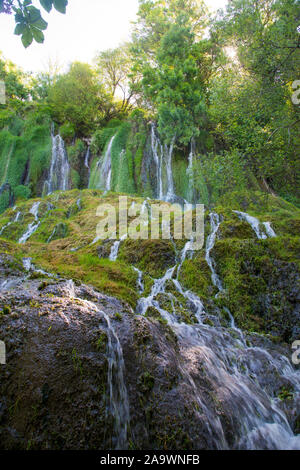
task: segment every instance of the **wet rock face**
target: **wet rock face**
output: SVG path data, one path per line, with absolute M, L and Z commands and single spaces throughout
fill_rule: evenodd
M 282 400 L 279 404 L 294 430 L 298 429 L 299 411 L 298 395 L 293 392 L 293 374 L 290 379 L 281 376 L 281 364 L 288 364 L 287 352 L 283 346 L 277 345 L 259 335 L 248 335 L 252 348 L 243 347 L 237 330 L 223 329 L 205 325 L 169 325 L 161 319 L 138 316 L 125 304 L 116 299 L 101 294 L 90 287 L 61 279 L 45 278 L 39 279 L 27 272 L 10 255 L 0 255 L 0 339 L 5 341 L 7 350 L 7 364 L 0 367 L 0 449 L 99 449 L 115 449 L 118 438 L 117 415 L 112 412 L 111 390 L 113 390 L 114 405 L 122 411 L 124 405 L 118 392 L 125 389 L 129 404 L 129 423 L 124 448 L 137 449 L 198 449 L 239 448 L 240 439 L 244 431 L 243 420 L 245 405 L 250 396 L 233 393 L 239 383 L 234 381 L 237 367 L 240 371 L 236 377 L 249 386 L 249 390 L 258 396 L 266 407 L 270 406 L 262 389 L 266 390 L 269 396 Z M 119 344 L 122 351 L 119 363 L 111 352 Z M 231 361 L 221 360 L 228 350 Z M 249 378 L 244 377 L 248 370 Z
M 7 351 L 7 364 L 1 371 L 0 397 L 1 409 L 0 415 L 1 423 L 0 440 L 1 448 L 10 449 L 53 449 L 100 448 L 107 438 L 104 433 L 105 407 L 104 393 L 106 388 L 107 366 L 105 351 L 101 350 L 101 338 L 106 337 L 103 316 L 99 313 L 87 309 L 85 305 L 66 297 L 63 283 L 51 285 L 40 291 L 41 281 L 22 281 L 17 289 L 0 295 L 0 303 L 10 305 L 12 314 L 2 316 L 0 322 L 0 337 L 5 340 Z M 85 290 L 83 294 L 90 295 Z
M 125 380 L 130 402 L 130 439 L 133 448 L 200 448 L 209 446 L 206 437 L 201 435 L 201 420 L 195 414 L 192 391 L 182 378 L 179 365 L 177 340 L 171 329 L 157 321 L 135 316 L 118 300 L 104 296 L 85 286 L 75 286 L 76 295 L 74 299 L 68 281 L 48 279 L 31 279 L 20 266 L 13 266 L 13 258 L 3 255 L 1 259 L 0 286 L 5 279 L 13 282 L 7 290 L 4 286 L 0 293 L 0 311 L 6 311 L 0 317 L 0 338 L 5 341 L 7 350 L 7 366 L 1 366 L 0 397 L 0 449 L 108 449 L 114 447 L 113 419 L 108 412 L 108 386 L 107 324 L 102 312 L 109 316 L 122 345 L 125 364 Z M 99 311 L 92 308 L 86 300 L 93 303 Z
M 253 301 L 253 312 L 264 320 L 264 325 L 265 331 L 289 344 L 300 338 L 300 297 L 299 286 L 300 274 L 296 265 L 292 263 L 288 263 L 277 260 L 272 260 L 272 270 L 266 266 L 257 277 L 254 266 L 250 263 L 245 263 L 244 269 L 248 274 L 265 280 L 266 287 L 265 292 L 259 293 Z

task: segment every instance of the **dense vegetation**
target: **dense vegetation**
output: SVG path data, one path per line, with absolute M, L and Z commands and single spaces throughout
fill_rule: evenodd
M 1 184 L 9 182 L 16 196 L 41 195 L 40 179 L 45 176 L 50 157 L 50 128 L 52 120 L 69 146 L 73 178 L 73 187 L 84 187 L 87 181 L 79 175 L 80 159 L 84 158 L 87 140 L 91 140 L 93 157 L 101 154 L 116 131 L 119 137 L 114 141 L 113 154 L 125 150 L 121 171 L 122 176 L 117 183 L 115 173 L 113 189 L 141 194 L 148 192 L 142 186 L 140 177 L 143 153 L 146 147 L 149 120 L 156 120 L 162 141 L 167 145 L 175 140 L 174 176 L 179 191 L 185 196 L 189 182 L 181 179 L 182 169 L 186 167 L 191 141 L 195 144 L 197 157 L 194 161 L 194 185 L 197 190 L 197 199 L 205 203 L 216 203 L 224 193 L 238 189 L 262 190 L 280 195 L 299 205 L 299 159 L 297 153 L 299 146 L 299 101 L 292 100 L 299 63 L 299 36 L 297 3 L 292 0 L 246 1 L 235 0 L 223 11 L 211 18 L 202 2 L 174 0 L 141 0 L 131 42 L 116 49 L 98 53 L 93 66 L 74 62 L 64 74 L 53 68 L 36 76 L 25 74 L 2 56 L 0 63 L 0 79 L 6 83 L 6 105 L 0 105 L 0 126 Z M 41 2 L 44 7 L 50 7 L 53 2 Z M 114 165 L 121 166 L 116 156 Z M 58 1 L 53 6 L 59 9 Z M 26 174 L 30 167 L 30 177 Z
M 74 62 L 63 73 L 54 63 L 41 75 L 26 74 L 0 55 L 0 81 L 5 82 L 6 104 L 0 104 L 0 342 L 3 337 L 7 350 L 7 371 L 0 382 L 0 449 L 164 449 L 300 449 L 300 384 L 297 362 L 291 359 L 291 346 L 298 343 L 300 333 L 299 284 L 300 277 L 299 112 L 299 14 L 295 0 L 231 0 L 227 9 L 212 17 L 200 0 L 141 0 L 131 42 L 113 50 L 99 51 L 92 64 Z M 150 205 L 154 201 L 205 204 L 203 248 L 191 251 L 191 240 L 122 238 L 121 233 L 119 194 L 126 195 L 130 212 L 127 220 L 140 232 L 153 232 L 151 224 L 131 219 L 134 209 L 154 220 Z M 95 236 L 101 202 L 115 209 L 117 233 L 105 241 Z M 59 7 L 67 1 L 39 1 L 44 8 Z M 14 0 L 0 1 L 7 14 Z M 185 214 L 195 215 L 195 208 L 189 204 Z M 17 3 L 29 9 L 32 3 L 26 0 Z

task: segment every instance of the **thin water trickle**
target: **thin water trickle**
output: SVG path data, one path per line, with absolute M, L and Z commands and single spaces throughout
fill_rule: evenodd
M 38 213 L 41 202 L 35 202 L 29 212 L 33 215 L 35 220 L 30 224 L 28 226 L 26 231 L 21 237 L 18 242 L 19 243 L 24 245 L 27 241 L 38 228 L 40 224 L 39 218 L 38 217 Z
M 272 228 L 270 222 L 266 222 L 262 223 L 256 218 L 252 216 L 247 213 L 234 210 L 233 212 L 237 214 L 240 219 L 246 221 L 252 228 L 256 235 L 258 239 L 264 239 L 276 237 L 276 234 Z
M 115 241 L 112 246 L 110 255 L 109 257 L 110 261 L 116 261 L 118 256 L 120 246 L 121 242 L 125 240 L 127 238 L 127 234 L 124 234 L 120 239 Z
M 1 228 L 0 233 L 1 236 L 5 230 L 14 223 L 17 223 L 19 221 L 21 214 L 20 210 L 16 215 L 14 219 L 13 220 L 9 222 Z
M 128 447 L 128 440 L 127 436 L 130 419 L 129 403 L 128 394 L 125 382 L 125 367 L 122 348 L 117 334 L 112 325 L 109 317 L 104 311 L 99 309 L 96 304 L 90 301 L 76 297 L 76 291 L 74 283 L 71 279 L 66 285 L 69 297 L 73 299 L 78 300 L 93 310 L 101 314 L 105 319 L 107 326 L 107 336 L 108 340 L 107 345 L 108 373 L 108 377 L 107 381 L 109 400 L 107 414 L 112 416 L 114 421 L 114 427 L 113 446 L 115 450 L 126 450 Z
M 215 270 L 215 265 L 214 261 L 211 256 L 211 251 L 213 250 L 215 243 L 218 231 L 221 223 L 221 219 L 219 215 L 215 213 L 211 213 L 210 216 L 211 231 L 207 239 L 206 244 L 206 253 L 205 258 L 208 265 L 211 271 L 212 275 L 212 281 L 219 291 L 223 291 L 222 283 Z
M 143 274 L 139 269 L 133 266 L 134 271 L 138 274 L 137 283 L 137 288 L 140 295 L 144 292 Z
M 89 165 L 90 155 L 90 147 L 89 145 L 85 156 L 85 163 L 84 161 L 85 166 L 89 171 L 90 167 Z

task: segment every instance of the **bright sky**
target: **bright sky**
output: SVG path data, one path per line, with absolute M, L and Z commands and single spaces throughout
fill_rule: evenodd
M 131 22 L 135 19 L 138 6 L 138 0 L 69 0 L 66 15 L 53 11 L 48 15 L 44 9 L 43 16 L 48 22 L 48 27 L 45 33 L 45 41 L 43 45 L 33 43 L 28 49 L 24 49 L 20 38 L 13 34 L 15 24 L 13 15 L 0 15 L 0 49 L 5 57 L 18 65 L 27 71 L 37 72 L 47 68 L 49 59 L 59 62 L 63 66 L 77 60 L 91 63 L 97 51 L 113 48 L 130 38 Z M 206 0 L 206 4 L 213 10 L 223 7 L 228 0 Z M 40 3 L 34 0 L 33 2 L 37 7 Z

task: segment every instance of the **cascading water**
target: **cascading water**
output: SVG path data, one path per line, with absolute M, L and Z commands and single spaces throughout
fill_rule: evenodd
M 223 289 L 222 283 L 217 274 L 215 269 L 214 262 L 211 256 L 211 252 L 214 247 L 216 239 L 217 233 L 219 229 L 221 223 L 221 219 L 219 215 L 215 213 L 211 213 L 210 216 L 211 230 L 210 234 L 207 239 L 206 244 L 206 254 L 205 258 L 208 265 L 211 271 L 212 275 L 212 280 L 213 284 L 217 287 L 219 291 L 222 291 Z
M 176 200 L 176 196 L 174 186 L 173 174 L 172 167 L 172 161 L 173 153 L 175 142 L 175 137 L 173 138 L 169 147 L 166 144 L 163 146 L 158 136 L 156 130 L 155 125 L 156 124 L 152 123 L 151 128 L 151 142 L 152 154 L 156 165 L 157 175 L 156 177 L 157 181 L 157 185 L 156 196 L 159 200 L 163 200 L 167 202 L 173 202 Z M 163 164 L 165 164 L 166 178 L 166 192 L 164 192 L 163 183 Z
M 258 219 L 244 212 L 236 211 L 232 211 L 237 214 L 240 219 L 245 221 L 250 224 L 250 225 L 256 234 L 257 238 L 260 239 L 266 239 L 269 237 L 276 237 L 276 235 L 274 231 L 271 226 L 270 222 L 264 222 L 262 225 Z
M 192 293 L 183 289 L 178 279 L 179 272 L 187 254 L 190 242 L 188 242 L 181 253 L 180 263 L 177 269 L 177 279 L 174 279 L 176 266 L 167 270 L 163 278 L 155 280 L 150 295 L 138 301 L 137 313 L 144 315 L 149 307 L 157 309 L 173 329 L 179 339 L 181 355 L 186 359 L 185 365 L 182 369 L 182 375 L 192 387 L 200 410 L 203 415 L 203 426 L 207 427 L 211 448 L 222 449 L 300 449 L 300 436 L 295 436 L 284 413 L 274 398 L 277 385 L 271 386 L 280 376 L 284 382 L 293 386 L 295 407 L 300 397 L 300 373 L 293 368 L 287 357 L 278 354 L 274 355 L 265 349 L 251 345 L 244 337 L 242 332 L 236 328 L 231 313 L 231 328 L 225 328 L 216 320 L 213 327 L 200 322 L 205 309 L 200 299 Z M 159 294 L 170 296 L 166 291 L 166 283 L 171 280 L 179 293 L 192 302 L 196 308 L 198 324 L 190 325 L 178 321 L 176 315 L 161 308 L 157 298 Z M 205 400 L 200 389 L 198 389 L 190 372 L 197 363 L 217 399 L 221 402 L 226 414 L 225 426 L 224 428 L 211 402 Z M 211 229 L 206 246 L 206 259 L 211 270 L 213 283 L 219 290 L 223 290 L 221 281 L 217 275 L 211 255 L 221 221 L 219 214 L 210 213 Z M 229 441 L 225 433 L 229 422 L 234 432 Z M 275 377 L 268 382 L 268 388 L 265 385 L 266 370 Z
M 35 202 L 29 212 L 34 216 L 34 221 L 30 224 L 29 224 L 27 229 L 25 233 L 23 234 L 18 243 L 23 244 L 27 243 L 26 242 L 31 236 L 38 228 L 40 224 L 40 222 L 38 216 L 39 207 L 41 203 L 42 202 Z
M 76 297 L 76 291 L 74 283 L 70 280 L 67 284 L 68 295 L 72 298 L 76 299 L 83 303 L 93 310 L 101 314 L 105 319 L 107 326 L 107 336 L 108 340 L 107 347 L 108 371 L 108 388 L 109 400 L 108 413 L 114 418 L 114 434 L 113 441 L 114 449 L 119 450 L 126 450 L 128 446 L 127 432 L 130 421 L 129 403 L 127 390 L 125 382 L 125 368 L 122 348 L 118 337 L 111 323 L 109 316 L 103 311 L 98 308 L 96 304 L 90 301 Z
M 156 134 L 155 130 L 155 126 L 152 122 L 151 129 L 151 142 L 152 152 L 157 168 L 157 190 L 156 197 L 160 200 L 164 199 L 163 198 L 163 192 L 162 171 L 162 164 L 163 152 L 163 148 L 159 139 Z M 160 149 L 160 155 L 158 152 Z
M 90 155 L 90 147 L 89 145 L 85 156 L 85 163 L 84 161 L 85 166 L 89 171 L 90 167 L 89 165 Z
M 110 261 L 116 261 L 118 256 L 120 246 L 121 242 L 125 240 L 127 238 L 127 234 L 126 234 L 123 236 L 118 240 L 116 240 L 112 246 L 110 255 L 109 257 Z
M 109 142 L 105 155 L 97 162 L 96 172 L 97 172 L 95 185 L 96 189 L 104 189 L 105 193 L 111 190 L 111 177 L 112 173 L 111 168 L 111 155 L 112 147 L 115 137 L 114 135 Z
M 186 171 L 189 182 L 188 192 L 187 190 L 188 196 L 187 194 L 188 201 L 192 202 L 193 200 L 194 186 L 194 176 L 193 167 L 194 163 L 195 147 L 195 142 L 193 138 L 192 138 L 191 142 L 191 146 L 188 161 L 188 166 Z
M 176 196 L 174 188 L 174 184 L 172 166 L 172 161 L 173 151 L 175 142 L 175 138 L 174 136 L 171 143 L 169 149 L 167 145 L 165 145 L 165 157 L 166 163 L 167 185 L 167 192 L 165 196 L 164 195 L 164 200 L 168 202 L 172 202 L 175 200 Z
M 273 238 L 277 236 L 275 232 L 272 228 L 270 222 L 264 222 L 263 224 L 265 228 L 266 233 L 269 238 Z
M 58 190 L 67 191 L 70 187 L 69 183 L 70 175 L 70 167 L 63 139 L 60 135 L 54 136 L 52 133 L 52 155 L 49 178 L 45 183 L 44 188 L 44 194 L 48 195 Z
M 114 418 L 116 440 L 115 445 L 116 450 L 123 450 L 127 448 L 127 431 L 130 420 L 128 396 L 124 378 L 125 374 L 125 369 L 122 349 L 117 335 L 111 324 L 109 317 L 103 312 L 102 312 L 107 323 L 108 331 L 108 362 L 109 366 L 108 371 L 108 384 L 110 400 L 110 405 L 109 410 Z
M 6 229 L 7 228 L 14 223 L 17 223 L 18 222 L 21 215 L 21 212 L 17 212 L 17 213 L 14 219 L 13 220 L 9 222 L 1 228 L 0 233 L 1 236 Z
M 134 271 L 138 274 L 137 282 L 137 286 L 139 294 L 141 295 L 144 291 L 143 275 L 142 271 L 141 271 L 137 268 L 133 266 Z

